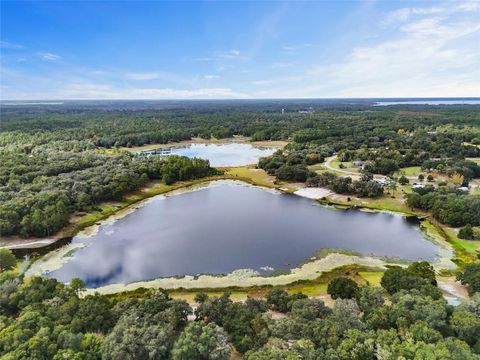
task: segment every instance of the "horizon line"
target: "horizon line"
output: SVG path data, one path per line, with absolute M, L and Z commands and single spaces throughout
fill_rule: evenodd
M 419 97 L 405 97 L 401 96 L 399 97 L 322 97 L 308 98 L 310 97 L 274 98 L 275 97 L 267 98 L 161 98 L 155 99 L 147 98 L 143 99 L 115 98 L 80 98 L 64 99 L 60 98 L 44 99 L 0 99 L 0 103 L 7 102 L 46 102 L 91 101 L 252 101 L 285 100 L 375 100 L 379 99 L 383 100 L 404 99 L 416 99 L 420 100 L 427 99 L 444 99 L 467 100 L 480 100 L 480 96 L 463 96 L 459 97 L 443 96 Z

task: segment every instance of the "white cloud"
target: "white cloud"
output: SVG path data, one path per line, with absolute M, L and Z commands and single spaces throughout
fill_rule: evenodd
M 311 47 L 313 45 L 309 43 L 302 43 L 304 44 L 290 45 L 286 45 L 282 46 L 282 50 L 286 52 L 296 52 L 299 50 Z
M 141 72 L 139 73 L 128 73 L 126 74 L 127 78 L 134 80 L 140 80 L 138 81 L 147 80 L 159 79 L 159 74 L 154 72 Z
M 11 49 L 20 49 L 24 47 L 23 45 L 18 44 L 6 41 L 0 41 L 0 48 Z
M 155 88 L 116 88 L 109 85 L 89 83 L 74 83 L 66 86 L 59 91 L 53 98 L 70 99 L 210 99 L 233 98 L 245 98 L 249 97 L 247 94 L 234 91 L 228 88 L 209 88 L 189 89 Z
M 442 3 L 442 7 L 440 4 L 432 7 L 414 8 L 401 8 L 388 13 L 386 17 L 382 23 L 384 26 L 388 26 L 397 23 L 408 21 L 415 17 L 435 15 L 433 16 L 447 16 L 458 13 L 474 13 L 480 11 L 480 2 L 477 0 L 462 2 L 459 1 L 447 3 L 445 7 Z
M 259 86 L 270 86 L 270 88 L 261 88 L 254 94 L 259 97 L 270 91 L 270 96 L 293 97 L 421 97 L 448 96 L 480 96 L 480 18 L 471 14 L 454 15 L 430 16 L 439 11 L 435 8 L 409 10 L 409 14 L 419 15 L 413 19 L 392 26 L 393 36 L 371 45 L 353 48 L 348 56 L 339 61 L 314 66 L 303 74 L 299 81 L 288 77 L 255 82 Z
M 412 16 L 419 15 L 426 15 L 437 14 L 445 12 L 445 9 L 440 7 L 433 7 L 431 8 L 403 8 L 393 11 L 389 13 L 384 21 L 384 25 L 388 25 L 397 22 L 401 22 L 409 20 Z
M 377 30 L 374 37 L 358 37 L 357 46 L 342 50 L 343 55 L 336 58 L 334 52 L 329 52 L 328 43 L 323 47 L 306 43 L 278 43 L 277 28 L 288 11 L 283 10 L 259 28 L 259 37 L 250 48 L 236 48 L 207 52 L 206 57 L 195 59 L 214 62 L 199 75 L 138 68 L 124 69 L 113 68 L 108 71 L 92 71 L 87 68 L 61 62 L 59 55 L 45 52 L 33 54 L 47 61 L 59 61 L 59 66 L 49 68 L 49 73 L 25 72 L 25 66 L 13 67 L 17 72 L 2 74 L 2 95 L 9 99 L 52 99 L 56 98 L 103 99 L 174 99 L 269 97 L 399 97 L 480 96 L 480 2 L 452 2 L 437 2 L 430 6 L 399 9 L 386 15 L 375 24 L 369 24 Z M 258 57 L 259 64 L 253 61 L 257 59 L 256 55 L 263 47 L 263 43 L 271 39 L 275 40 L 278 58 Z M 220 79 L 217 87 L 201 87 L 205 80 Z M 309 58 L 291 57 L 308 48 Z M 235 85 L 229 84 L 225 78 L 231 78 Z M 339 47 L 345 44 L 339 41 Z M 304 65 L 308 60 L 311 65 Z
M 223 54 L 224 57 L 238 57 L 240 55 L 240 51 L 235 49 L 233 49 L 229 51 L 228 52 Z
M 202 57 L 198 57 L 192 60 L 199 61 L 214 61 L 229 60 L 242 59 L 246 59 L 246 57 L 242 55 L 240 51 L 236 49 L 229 49 L 231 50 L 214 51 L 209 53 L 209 55 L 207 56 Z
M 41 52 L 37 54 L 44 60 L 49 61 L 50 61 L 54 62 L 62 58 L 61 57 L 61 56 L 48 52 Z
M 268 68 L 273 69 L 280 69 L 289 68 L 293 66 L 295 64 L 291 62 L 276 62 L 268 66 Z

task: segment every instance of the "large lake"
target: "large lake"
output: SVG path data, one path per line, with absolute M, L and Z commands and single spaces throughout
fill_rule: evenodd
M 416 100 L 411 100 L 387 101 L 380 101 L 375 103 L 376 106 L 402 105 L 480 105 L 480 99 L 449 99 L 441 100 L 443 99 L 420 100 Z
M 416 224 L 401 216 L 387 213 L 368 213 L 355 210 L 334 210 L 317 205 L 314 201 L 294 195 L 283 194 L 233 181 L 217 181 L 188 192 L 170 196 L 159 196 L 151 199 L 137 210 L 111 224 L 102 225 L 96 235 L 88 238 L 75 237 L 72 242 L 86 242 L 88 246 L 77 250 L 74 256 L 59 269 L 47 275 L 65 282 L 76 276 L 84 279 L 90 288 L 115 283 L 124 283 L 178 275 L 194 275 L 203 273 L 222 274 L 238 269 L 254 269 L 261 273 L 267 269 L 288 269 L 296 267 L 311 256 L 320 248 L 338 248 L 354 250 L 368 255 L 399 257 L 411 260 L 432 260 L 436 257 L 438 248 L 424 237 Z
M 163 147 L 158 149 L 143 151 L 146 154 L 156 154 L 164 156 L 169 155 L 179 155 L 191 158 L 195 157 L 209 160 L 211 165 L 215 167 L 230 166 L 240 166 L 254 164 L 258 162 L 259 158 L 268 156 L 273 154 L 278 149 L 270 147 L 257 147 L 250 144 L 242 143 L 229 143 L 225 144 L 192 144 L 181 146 Z

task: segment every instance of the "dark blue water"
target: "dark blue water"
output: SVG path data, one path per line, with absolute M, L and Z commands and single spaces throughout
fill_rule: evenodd
M 134 212 L 110 225 L 103 225 L 96 235 L 88 239 L 74 238 L 74 242 L 88 242 L 90 246 L 76 251 L 75 256 L 60 269 L 48 275 L 67 282 L 73 277 L 79 277 L 85 280 L 90 288 L 113 283 L 124 283 L 178 275 L 194 275 L 202 273 L 220 274 L 243 268 L 259 270 L 267 266 L 276 269 L 289 269 L 297 266 L 320 248 L 338 248 L 354 250 L 368 255 L 399 257 L 412 260 L 434 260 L 438 249 L 434 244 L 424 238 L 417 225 L 400 216 L 386 213 L 367 213 L 355 210 L 341 211 L 321 207 L 311 200 L 292 195 L 277 193 L 231 181 L 221 181 L 195 191 L 168 197 L 158 196 Z

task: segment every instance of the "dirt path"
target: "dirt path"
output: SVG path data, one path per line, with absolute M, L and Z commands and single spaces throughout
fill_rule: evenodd
M 352 177 L 356 177 L 355 178 L 359 177 L 359 173 L 354 172 L 343 169 L 335 168 L 331 165 L 331 162 L 337 160 L 337 156 L 335 154 L 334 156 L 328 157 L 323 164 L 323 166 L 330 170 L 337 172 L 343 173 Z

